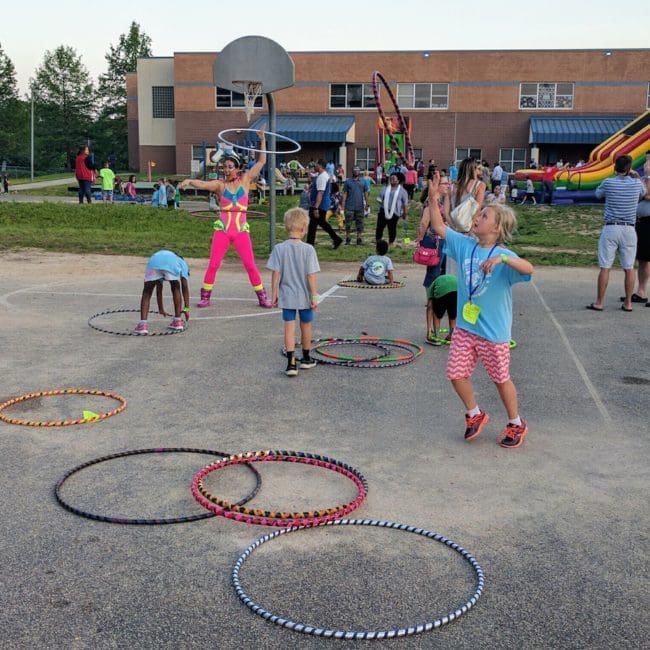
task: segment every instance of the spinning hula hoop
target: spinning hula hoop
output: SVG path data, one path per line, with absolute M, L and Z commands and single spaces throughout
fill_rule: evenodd
M 315 340 L 312 352 L 323 357 L 316 360 L 323 363 L 353 367 L 370 368 L 393 367 L 408 364 L 423 353 L 423 349 L 420 345 L 406 340 L 375 337 L 351 337 L 349 338 L 339 338 L 323 340 Z M 366 345 L 375 343 L 406 350 L 408 354 L 397 356 L 378 357 L 374 360 L 355 361 L 349 357 L 336 355 L 323 349 L 331 346 L 352 344 L 350 345 Z
M 477 580 L 474 593 L 463 605 L 439 618 L 423 623 L 398 628 L 356 631 L 352 630 L 327 629 L 311 624 L 296 622 L 269 612 L 250 598 L 242 588 L 239 575 L 242 566 L 252 553 L 263 544 L 277 537 L 305 529 L 302 526 L 270 533 L 253 542 L 236 561 L 231 576 L 232 584 L 239 599 L 253 612 L 266 620 L 291 630 L 318 637 L 354 640 L 388 639 L 415 635 L 438 628 L 458 618 L 472 608 L 481 596 L 485 583 L 483 570 L 473 556 L 458 544 L 442 535 L 409 525 L 380 520 L 362 519 L 339 519 L 323 524 L 330 526 L 370 526 L 394 529 L 419 535 L 444 544 L 458 553 L 471 565 Z
M 427 337 L 426 342 L 431 345 L 435 345 L 435 341 L 442 345 L 449 345 L 452 341 L 438 337 Z M 510 350 L 514 349 L 518 346 L 517 342 L 512 338 L 509 343 L 509 348 Z M 448 332 L 448 329 L 441 329 L 437 331 L 440 333 Z
M 374 71 L 372 75 L 372 81 L 373 93 L 379 115 L 385 130 L 388 134 L 394 149 L 401 158 L 406 159 L 408 163 L 413 164 L 414 160 L 414 153 L 407 126 L 403 117 L 396 99 L 386 80 L 380 72 Z M 395 110 L 403 133 L 407 152 L 406 156 L 399 148 L 399 144 L 390 130 L 380 101 L 379 94 L 378 79 L 382 83 L 387 92 Z
M 125 409 L 127 404 L 126 400 L 122 397 L 114 393 L 91 389 L 59 389 L 57 390 L 43 391 L 29 394 L 14 398 L 0 405 L 0 420 L 11 424 L 40 427 L 49 427 L 75 425 L 94 422 L 105 419 L 119 413 Z M 7 417 L 2 411 L 14 404 L 44 396 L 48 396 L 65 395 L 66 394 L 74 394 L 93 395 L 105 397 L 119 401 L 121 406 L 113 410 L 91 417 L 72 420 L 50 421 L 33 421 Z
M 62 486 L 69 477 L 87 467 L 110 460 L 123 457 L 142 454 L 179 452 L 205 454 L 226 457 L 230 455 L 223 452 L 210 450 L 179 447 L 177 448 L 160 448 L 142 449 L 116 453 L 86 462 L 68 471 L 56 484 L 54 490 L 55 498 L 62 507 L 72 513 L 92 520 L 118 524 L 145 525 L 156 525 L 184 523 L 210 518 L 216 516 L 210 512 L 180 517 L 151 519 L 116 517 L 94 514 L 79 509 L 67 503 L 60 494 Z M 256 479 L 255 488 L 236 504 L 241 505 L 251 500 L 258 492 L 261 486 L 261 477 L 258 471 L 250 464 L 245 464 L 254 475 Z
M 374 285 L 363 282 L 356 281 L 350 280 L 342 280 L 337 283 L 339 286 L 351 288 L 368 289 L 386 289 L 403 288 L 406 284 L 398 281 L 390 283 L 386 283 L 382 285 Z
M 356 509 L 364 499 L 368 490 L 367 481 L 359 471 L 346 464 L 324 456 L 307 452 L 280 450 L 269 450 L 233 455 L 227 459 L 212 464 L 204 468 L 192 479 L 192 493 L 198 502 L 215 514 L 246 523 L 280 527 L 303 526 L 308 527 L 336 519 Z M 203 487 L 202 480 L 208 474 L 224 467 L 237 464 L 270 461 L 291 462 L 312 465 L 325 468 L 341 474 L 355 483 L 358 491 L 356 497 L 346 504 L 319 510 L 291 512 L 279 512 L 248 508 L 242 505 L 231 504 L 212 495 Z
M 262 153 L 288 154 L 295 153 L 301 150 L 301 145 L 296 141 L 281 134 L 275 133 L 267 130 L 264 135 L 272 135 L 278 138 L 282 141 L 291 143 L 296 147 L 293 149 L 284 151 L 265 149 L 261 149 L 233 143 L 223 137 L 223 134 L 233 132 L 238 133 L 246 131 L 258 134 L 258 130 L 247 128 L 241 129 L 226 129 L 219 132 L 218 137 L 224 144 L 234 148 Z
M 187 321 L 184 325 L 183 330 L 174 330 L 170 329 L 159 332 L 151 332 L 147 335 L 144 335 L 131 330 L 127 331 L 115 331 L 100 327 L 93 323 L 93 320 L 101 316 L 120 313 L 140 313 L 140 310 L 132 309 L 118 309 L 114 310 L 109 310 L 95 314 L 88 319 L 88 325 L 95 330 L 106 333 L 121 336 L 136 336 L 145 338 L 153 336 L 161 336 L 177 334 L 184 332 L 187 328 Z M 149 313 L 159 314 L 160 312 L 151 309 Z
M 196 210 L 192 211 L 188 211 L 188 216 L 196 218 L 210 219 L 214 220 L 218 218 L 219 213 L 228 212 L 237 212 L 239 213 L 244 212 L 247 219 L 259 219 L 268 217 L 268 215 L 262 211 L 248 210 L 243 211 L 241 210 Z

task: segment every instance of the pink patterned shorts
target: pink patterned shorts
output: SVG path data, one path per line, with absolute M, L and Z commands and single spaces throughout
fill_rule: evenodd
M 457 327 L 453 331 L 446 372 L 448 380 L 465 379 L 470 378 L 476 367 L 478 358 L 486 370 L 488 375 L 492 381 L 498 384 L 504 383 L 510 379 L 509 367 L 510 363 L 510 343 L 494 343 Z

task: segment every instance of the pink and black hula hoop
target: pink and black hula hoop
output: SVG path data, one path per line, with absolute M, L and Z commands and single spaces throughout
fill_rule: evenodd
M 66 480 L 74 474 L 90 466 L 118 458 L 143 454 L 175 453 L 179 452 L 186 453 L 207 454 L 213 456 L 229 457 L 231 455 L 224 452 L 201 449 L 178 447 L 170 448 L 155 448 L 134 450 L 116 453 L 88 461 L 68 471 L 55 485 L 54 494 L 57 501 L 63 508 L 72 513 L 92 520 L 118 524 L 137 525 L 158 525 L 184 523 L 210 518 L 215 516 L 213 512 L 208 512 L 185 516 L 166 518 L 135 518 L 119 517 L 90 513 L 75 507 L 65 501 L 61 495 L 61 490 Z M 242 505 L 255 497 L 261 486 L 261 477 L 257 469 L 248 463 L 243 463 L 255 476 L 256 484 L 253 490 L 235 505 Z
M 359 507 L 368 492 L 367 481 L 359 471 L 346 464 L 325 456 L 308 452 L 281 450 L 268 450 L 234 455 L 227 459 L 212 464 L 204 468 L 192 480 L 192 492 L 195 498 L 201 505 L 217 515 L 250 524 L 285 527 L 298 526 L 313 526 L 340 518 Z M 227 466 L 243 463 L 268 462 L 273 461 L 298 463 L 321 467 L 334 471 L 350 479 L 357 486 L 357 495 L 353 500 L 345 504 L 323 509 L 309 511 L 287 512 L 248 508 L 242 505 L 231 504 L 209 493 L 202 484 L 202 480 L 207 474 Z

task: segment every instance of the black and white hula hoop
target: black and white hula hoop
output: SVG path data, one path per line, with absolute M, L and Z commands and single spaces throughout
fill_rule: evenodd
M 295 153 L 301 150 L 301 145 L 296 141 L 281 134 L 268 131 L 266 131 L 266 135 L 273 135 L 282 142 L 286 142 L 291 143 L 294 147 L 293 149 L 285 150 L 278 150 L 262 149 L 234 143 L 225 138 L 224 134 L 233 132 L 238 134 L 242 132 L 250 132 L 259 137 L 259 131 L 255 129 L 244 128 L 242 129 L 226 129 L 219 132 L 218 137 L 224 144 L 234 148 L 262 153 L 290 154 Z
M 419 535 L 444 544 L 460 554 L 471 566 L 475 573 L 477 581 L 474 593 L 463 605 L 436 619 L 406 627 L 375 630 L 351 630 L 329 629 L 312 624 L 298 622 L 272 613 L 259 605 L 248 596 L 241 586 L 239 574 L 243 564 L 258 547 L 276 537 L 305 529 L 304 526 L 278 530 L 263 536 L 251 544 L 237 560 L 231 574 L 232 584 L 239 599 L 252 611 L 266 620 L 291 630 L 318 637 L 352 640 L 363 640 L 386 639 L 409 636 L 436 629 L 460 617 L 475 605 L 482 593 L 485 583 L 483 571 L 475 558 L 458 544 L 440 534 L 409 525 L 379 520 L 340 519 L 321 524 L 327 526 L 349 525 L 372 526 L 394 529 Z
M 155 448 L 134 450 L 116 453 L 88 461 L 68 471 L 55 485 L 54 494 L 57 501 L 62 507 L 72 513 L 92 520 L 120 524 L 143 525 L 160 525 L 192 522 L 216 516 L 213 512 L 202 512 L 198 514 L 168 518 L 154 518 L 150 519 L 118 517 L 90 513 L 75 507 L 66 502 L 61 495 L 61 489 L 66 480 L 74 474 L 88 467 L 107 461 L 128 456 L 144 454 L 177 453 L 177 452 L 203 454 L 214 456 L 227 457 L 231 456 L 225 452 L 201 449 L 178 447 L 170 448 Z M 256 485 L 250 493 L 236 503 L 237 506 L 241 506 L 254 498 L 261 487 L 261 476 L 257 469 L 250 463 L 242 463 L 255 475 Z
M 167 329 L 159 332 L 149 332 L 149 334 L 145 336 L 133 330 L 118 331 L 112 330 L 98 326 L 93 321 L 100 316 L 123 313 L 135 313 L 140 314 L 140 310 L 136 309 L 116 309 L 97 313 L 88 319 L 88 325 L 92 328 L 98 331 L 110 334 L 122 336 L 136 336 L 145 338 L 153 336 L 161 336 L 177 334 L 184 332 L 187 328 L 187 323 L 185 323 L 182 330 Z M 159 314 L 160 312 L 152 310 L 148 313 Z

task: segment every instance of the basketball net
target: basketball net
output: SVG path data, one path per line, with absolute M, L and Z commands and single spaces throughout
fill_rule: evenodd
M 255 111 L 255 101 L 262 93 L 263 83 L 258 81 L 233 81 L 232 83 L 242 87 L 242 92 L 244 99 L 244 108 L 248 124 L 250 120 Z

